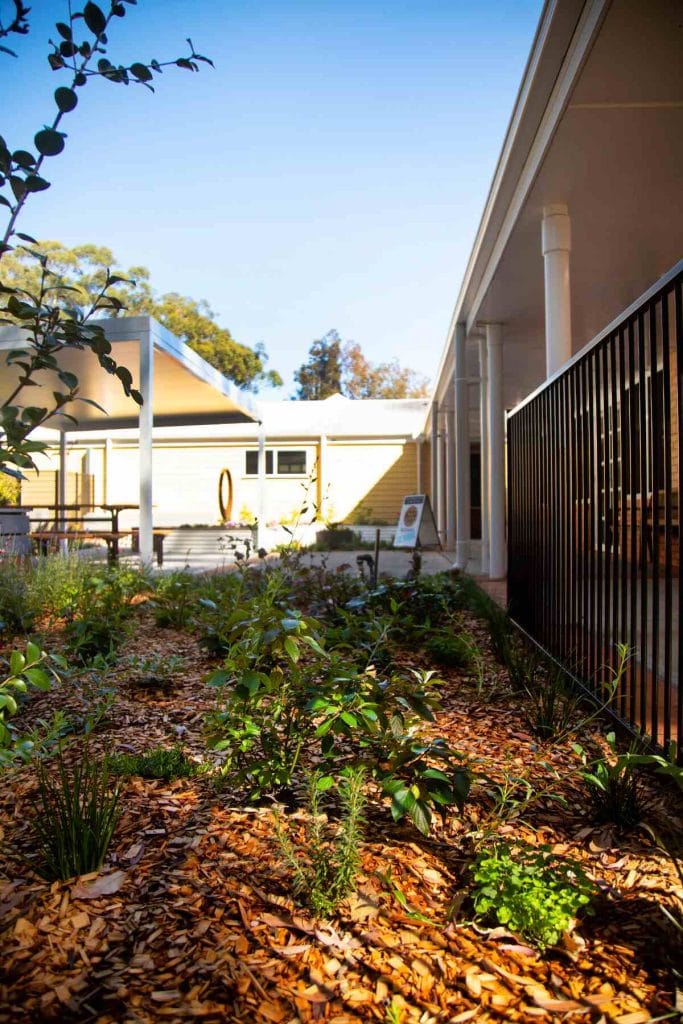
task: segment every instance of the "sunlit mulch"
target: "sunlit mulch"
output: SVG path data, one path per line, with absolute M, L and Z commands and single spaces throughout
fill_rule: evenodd
M 584 921 L 564 948 L 542 957 L 502 929 L 475 927 L 466 898 L 467 834 L 490 813 L 490 803 L 483 789 L 476 791 L 461 820 L 456 816 L 425 839 L 410 826 L 394 824 L 386 808 L 372 803 L 357 893 L 331 922 L 318 922 L 291 901 L 289 875 L 278 854 L 271 807 L 244 808 L 228 790 L 218 794 L 207 776 L 167 783 L 132 779 L 125 784 L 122 815 L 104 871 L 95 877 L 48 885 L 31 869 L 29 821 L 36 797 L 33 770 L 27 767 L 4 779 L 0 796 L 3 870 L 0 880 L 3 955 L 0 976 L 0 1021 L 127 1021 L 182 1020 L 278 1022 L 343 1022 L 592 1021 L 639 1024 L 674 1010 L 672 966 L 680 938 L 660 908 L 680 911 L 682 895 L 674 869 L 643 830 L 625 836 L 590 823 L 585 796 L 574 779 L 563 785 L 568 807 L 544 798 L 531 807 L 524 821 L 504 825 L 503 833 L 546 843 L 583 860 L 604 891 L 595 916 Z M 203 759 L 202 718 L 214 700 L 204 683 L 211 665 L 188 634 L 156 629 L 144 608 L 130 653 L 160 652 L 185 656 L 189 668 L 170 695 L 134 689 L 124 673 L 115 674 L 118 700 L 92 741 L 100 751 L 136 751 L 181 739 L 190 754 Z M 504 765 L 519 767 L 548 758 L 561 776 L 574 760 L 568 743 L 541 754 L 517 700 L 506 696 L 502 674 L 491 658 L 491 675 L 501 674 L 499 696 L 475 696 L 471 684 L 450 671 L 438 732 L 495 778 Z M 23 715 L 27 723 L 62 706 L 67 713 L 83 714 L 83 699 L 65 690 L 35 697 Z M 673 794 L 653 789 L 649 821 L 671 835 L 681 826 Z M 289 818 L 292 830 L 301 828 L 302 811 Z M 425 664 L 413 651 L 405 661 Z M 542 782 L 545 770 L 539 763 L 534 775 Z

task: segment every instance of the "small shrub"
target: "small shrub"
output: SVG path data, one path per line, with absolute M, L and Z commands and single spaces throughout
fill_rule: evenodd
M 158 626 L 179 629 L 185 629 L 193 623 L 193 614 L 196 610 L 199 594 L 199 583 L 196 577 L 190 573 L 185 571 L 166 574 L 158 580 L 152 603 L 154 610 L 155 621 Z
M 425 646 L 425 651 L 438 664 L 466 671 L 473 667 L 478 650 L 475 639 L 468 633 L 464 632 L 457 634 L 442 631 L 431 637 Z
M 190 777 L 197 773 L 197 765 L 186 756 L 179 744 L 171 748 L 159 747 L 141 754 L 121 754 L 113 755 L 108 758 L 108 766 L 111 773 L 118 776 L 139 776 L 143 778 L 169 780 Z
M 570 726 L 581 699 L 568 691 L 563 670 L 558 666 L 550 665 L 546 671 L 539 674 L 525 687 L 528 697 L 527 714 L 530 725 L 540 738 L 545 739 L 556 737 L 567 730 Z
M 621 755 L 617 753 L 615 732 L 611 732 L 605 737 L 612 756 L 600 758 L 589 765 L 581 775 L 587 786 L 595 821 L 600 822 L 608 822 L 616 824 L 626 829 L 632 828 L 641 821 L 645 808 L 640 777 L 638 773 L 638 764 L 632 760 L 632 756 L 642 751 L 642 743 L 634 742 L 627 753 Z
M 38 777 L 39 795 L 37 812 L 32 824 L 34 834 L 43 862 L 40 872 L 48 880 L 63 880 L 100 869 L 109 846 L 119 815 L 119 787 L 110 788 L 107 762 L 91 758 L 87 744 L 83 745 L 80 758 L 71 769 L 67 768 L 61 753 L 57 756 L 56 769 L 51 762 L 49 770 L 43 762 L 38 762 Z
M 101 659 L 103 663 L 112 664 L 116 658 L 118 649 L 128 632 L 127 625 L 118 617 L 104 618 L 96 611 L 91 615 L 86 615 L 72 620 L 65 626 L 66 649 L 71 657 L 82 666 L 89 666 L 97 659 Z
M 14 633 L 27 633 L 31 631 L 40 612 L 40 607 L 36 594 L 30 586 L 30 569 L 16 560 L 4 557 L 0 562 L 0 632 Z
M 130 680 L 133 685 L 145 689 L 159 689 L 167 691 L 171 689 L 176 678 L 185 667 L 183 658 L 173 655 L 150 654 L 146 657 L 131 656 L 127 659 L 126 663 L 130 673 Z
M 481 852 L 471 868 L 475 884 L 473 895 L 475 910 L 480 915 L 494 918 L 500 924 L 530 941 L 542 951 L 558 943 L 579 912 L 587 911 L 596 888 L 579 863 L 553 855 L 548 846 L 533 847 L 522 844 L 500 843 L 492 849 Z
M 336 832 L 332 835 L 326 827 L 326 820 L 321 807 L 321 793 L 335 784 L 330 776 L 313 775 L 310 781 L 308 799 L 308 815 L 305 840 L 298 849 L 284 830 L 278 816 L 275 817 L 277 839 L 284 861 L 293 872 L 293 892 L 319 916 L 329 916 L 353 889 L 361 861 L 360 849 L 363 837 L 365 798 L 363 768 L 349 769 L 338 790 L 342 808 L 341 820 Z

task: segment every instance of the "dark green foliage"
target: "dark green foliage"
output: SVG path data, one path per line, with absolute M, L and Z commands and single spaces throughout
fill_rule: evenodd
M 182 571 L 165 574 L 160 577 L 157 582 L 152 603 L 154 610 L 155 623 L 159 626 L 186 629 L 192 626 L 200 595 L 203 581 L 189 572 Z
M 190 777 L 197 773 L 197 764 L 188 758 L 179 744 L 171 748 L 158 747 L 141 754 L 119 754 L 110 756 L 107 761 L 109 770 L 113 775 L 126 776 L 138 776 L 149 779 L 160 779 L 169 780 Z
M 526 710 L 530 725 L 541 739 L 551 739 L 560 735 L 570 727 L 581 699 L 571 692 L 567 683 L 566 675 L 559 665 L 550 664 L 539 669 L 536 674 L 525 687 L 528 699 Z
M 554 855 L 548 846 L 531 847 L 525 844 L 511 844 L 502 842 L 478 855 L 471 869 L 474 881 L 473 898 L 476 912 L 519 934 L 536 945 L 541 950 L 558 944 L 564 932 L 568 930 L 579 913 L 587 910 L 596 888 L 578 862 Z
M 473 637 L 466 633 L 452 634 L 445 631 L 440 631 L 433 635 L 425 645 L 425 652 L 438 664 L 467 671 L 472 667 L 476 659 L 477 647 Z
M 85 743 L 81 749 L 79 761 L 68 768 L 61 754 L 47 765 L 42 761 L 38 763 L 38 802 L 32 826 L 42 863 L 39 870 L 47 880 L 64 879 L 99 870 L 106 854 L 119 816 L 119 789 L 110 787 L 109 772 L 106 762 L 93 759 Z

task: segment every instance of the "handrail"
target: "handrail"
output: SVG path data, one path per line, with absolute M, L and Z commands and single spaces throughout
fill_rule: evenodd
M 673 281 L 679 274 L 683 274 L 683 258 L 677 263 L 585 345 L 564 364 L 507 413 L 506 420 L 511 418 L 548 388 L 552 384 L 559 379 L 573 366 L 584 358 L 607 337 L 638 312 L 641 307 L 651 301 Z

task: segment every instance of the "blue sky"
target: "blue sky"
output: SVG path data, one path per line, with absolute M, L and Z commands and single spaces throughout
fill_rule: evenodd
M 186 36 L 217 65 L 196 75 L 171 69 L 155 82 L 156 93 L 91 80 L 81 92 L 79 107 L 62 123 L 69 136 L 65 153 L 49 161 L 45 173 L 54 186 L 30 201 L 20 229 L 71 245 L 90 242 L 109 246 L 123 266 L 148 266 L 154 288 L 206 299 L 237 340 L 251 345 L 261 340 L 286 383 L 280 397 L 292 394 L 291 373 L 304 361 L 311 342 L 333 328 L 360 345 L 372 361 L 396 358 L 433 379 L 451 315 L 541 9 L 541 0 L 366 2 L 334 0 L 139 0 L 110 35 L 109 57 L 116 63 L 184 56 Z M 53 22 L 65 18 L 62 0 L 35 0 L 31 36 L 10 40 L 20 60 L 0 56 L 0 93 L 4 98 L 0 129 L 12 149 L 31 147 L 33 133 L 52 117 L 52 91 L 66 79 L 49 70 L 45 57 Z

